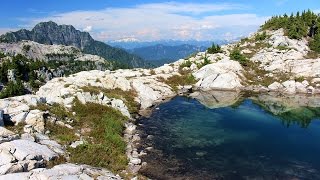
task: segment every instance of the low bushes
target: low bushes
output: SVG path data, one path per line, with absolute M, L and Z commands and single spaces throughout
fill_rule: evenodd
M 241 54 L 240 50 L 237 49 L 233 50 L 230 54 L 230 59 L 233 60 L 238 61 L 241 65 L 246 66 L 248 62 L 248 59 L 242 54 Z
M 212 46 L 207 49 L 207 52 L 210 54 L 221 53 L 224 51 L 222 51 L 220 46 L 219 45 L 215 45 L 213 42 Z

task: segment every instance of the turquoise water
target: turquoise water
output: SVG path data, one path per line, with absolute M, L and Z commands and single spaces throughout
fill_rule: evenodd
M 250 97 L 243 97 L 233 105 L 211 109 L 203 105 L 199 101 L 185 97 L 177 97 L 159 106 L 150 117 L 140 119 L 142 135 L 142 148 L 153 147 L 142 159 L 149 164 L 140 172 L 149 177 L 155 179 L 229 179 L 233 180 L 250 179 L 308 179 L 313 180 L 320 179 L 320 120 L 320 108 L 314 107 L 302 107 L 293 106 L 287 107 L 278 103 L 263 102 Z

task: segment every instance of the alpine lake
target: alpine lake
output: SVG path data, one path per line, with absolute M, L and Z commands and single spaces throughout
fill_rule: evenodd
M 273 93 L 265 94 L 252 94 L 228 91 L 214 91 L 210 92 L 196 92 L 186 96 L 178 96 L 154 108 L 151 116 L 140 118 L 138 122 L 141 136 L 140 148 L 148 153 L 141 159 L 148 164 L 140 171 L 144 175 L 153 179 L 195 179 L 200 180 L 204 179 L 231 180 L 273 180 L 277 179 L 292 180 L 315 180 L 320 179 L 320 96 L 306 95 L 285 95 Z

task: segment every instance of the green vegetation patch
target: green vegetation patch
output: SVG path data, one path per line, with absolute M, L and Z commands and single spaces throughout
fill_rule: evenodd
M 180 66 L 181 69 L 185 67 L 190 68 L 192 64 L 193 63 L 189 60 L 187 60 L 183 62 Z
M 197 82 L 195 78 L 190 71 L 186 71 L 180 70 L 180 74 L 182 75 L 174 75 L 166 79 L 162 78 L 163 77 L 158 77 L 158 80 L 167 84 L 175 91 L 179 90 L 178 89 L 178 86 L 192 85 L 196 83 Z
M 81 135 L 85 143 L 74 149 L 69 146 L 68 151 L 70 154 L 70 162 L 74 163 L 87 164 L 93 166 L 107 168 L 114 172 L 118 172 L 125 169 L 127 164 L 126 147 L 126 143 L 123 139 L 124 123 L 128 120 L 121 113 L 113 108 L 93 103 L 82 104 L 78 99 L 76 99 L 70 112 L 63 108 L 62 106 L 55 104 L 51 106 L 44 104 L 40 104 L 36 107 L 32 107 L 32 109 L 38 109 L 44 111 L 49 111 L 51 115 L 55 116 L 60 120 L 66 122 L 65 119 L 72 119 L 73 121 L 69 123 L 73 128 L 72 129 L 52 123 L 48 121 L 46 123 L 45 128 L 50 131 L 49 136 L 64 145 L 69 145 L 80 138 L 75 134 L 77 133 Z M 74 112 L 75 114 L 69 113 Z
M 319 54 L 320 52 L 320 33 L 319 33 L 315 35 L 314 39 L 310 41 L 310 44 L 309 42 L 310 49 Z M 320 23 L 318 27 L 320 28 Z
M 110 169 L 115 172 L 125 169 L 127 162 L 127 158 L 125 153 L 126 149 L 126 144 L 122 138 L 124 127 L 124 123 L 127 119 L 119 112 L 109 107 L 96 104 L 92 103 L 82 104 L 79 100 L 75 100 L 74 106 L 72 109 L 76 114 L 75 128 L 80 129 L 82 136 L 88 137 L 85 144 L 81 145 L 74 149 L 69 148 L 71 162 L 76 163 L 86 164 L 99 167 L 104 167 Z
M 262 41 L 268 38 L 268 37 L 265 31 L 264 31 L 261 33 L 256 34 L 255 39 L 257 41 Z
M 240 50 L 238 49 L 234 49 L 230 54 L 230 59 L 233 60 L 238 61 L 241 65 L 246 66 L 248 62 L 249 61 L 245 55 L 241 54 Z
M 3 91 L 0 92 L 0 96 L 1 100 L 2 98 L 6 98 L 14 96 L 19 96 L 25 94 L 25 90 L 23 85 L 21 81 L 19 80 L 15 82 L 9 82 Z
M 220 46 L 219 45 L 215 45 L 213 42 L 212 46 L 207 49 L 207 52 L 210 54 L 221 53 L 224 51 L 222 51 Z
M 286 13 L 282 16 L 275 16 L 270 19 L 263 25 L 261 27 L 262 30 L 277 30 L 281 28 L 283 28 L 285 33 L 289 38 L 294 39 L 300 39 L 303 37 L 307 36 L 309 27 L 312 26 L 313 21 L 317 21 L 318 27 L 320 27 L 320 21 L 319 17 L 317 20 L 317 15 L 311 11 L 309 10 L 307 11 L 303 11 L 302 13 L 298 12 L 294 16 L 293 12 L 289 17 Z
M 74 130 L 68 128 L 64 126 L 59 126 L 61 125 L 54 124 L 50 122 L 47 122 L 45 126 L 46 129 L 50 131 L 50 137 L 57 140 L 60 143 L 66 145 L 68 145 L 77 140 L 78 138 L 75 134 Z
M 92 94 L 98 94 L 101 92 L 109 98 L 112 98 L 119 99 L 123 100 L 126 105 L 127 106 L 130 113 L 135 113 L 139 111 L 139 102 L 138 104 L 135 100 L 135 97 L 137 97 L 137 93 L 134 91 L 133 90 L 129 91 L 124 91 L 118 88 L 114 89 L 107 89 L 98 87 L 90 86 L 81 87 L 84 92 L 89 92 Z

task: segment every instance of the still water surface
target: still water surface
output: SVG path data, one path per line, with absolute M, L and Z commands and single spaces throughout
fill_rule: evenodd
M 154 179 L 228 179 L 232 180 L 251 179 L 306 179 L 315 180 L 320 179 L 320 108 L 299 106 L 293 103 L 282 103 L 279 99 L 268 101 L 264 98 L 248 97 L 241 97 L 233 104 L 218 106 L 211 109 L 202 104 L 198 100 L 185 97 L 177 97 L 166 103 L 160 105 L 149 118 L 143 118 L 138 122 L 142 124 L 140 128 L 142 132 L 142 148 L 153 147 L 143 159 L 149 164 L 142 170 L 143 174 Z M 314 101 L 312 97 L 308 99 Z

